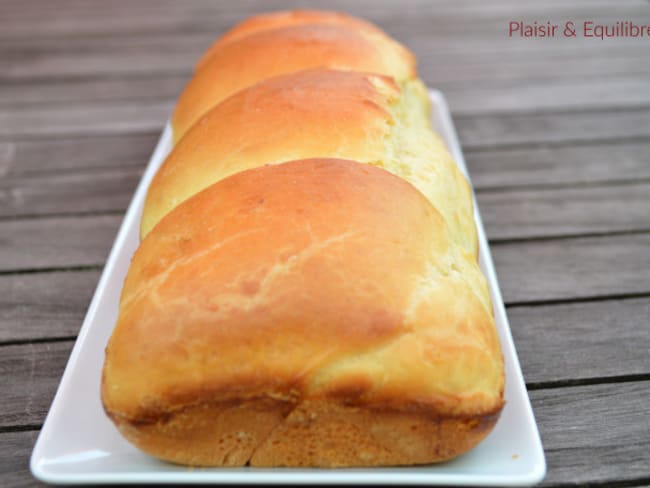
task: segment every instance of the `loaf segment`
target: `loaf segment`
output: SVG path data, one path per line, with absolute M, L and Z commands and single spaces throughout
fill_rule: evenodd
M 174 462 L 196 465 L 293 465 L 328 466 L 426 463 L 451 458 L 478 443 L 493 425 L 503 404 L 503 364 L 485 280 L 476 264 L 449 237 L 446 222 L 426 198 L 409 183 L 378 167 L 345 160 L 313 159 L 260 167 L 231 175 L 181 203 L 148 234 L 134 256 L 121 297 L 119 319 L 108 346 L 102 385 L 102 398 L 106 411 L 127 438 L 149 453 Z
M 382 167 L 410 182 L 432 202 L 448 224 L 452 239 L 476 258 L 477 246 L 471 190 L 443 143 L 430 127 L 428 95 L 420 81 L 407 81 L 399 84 L 388 77 L 372 74 L 330 70 L 309 70 L 272 78 L 241 91 L 216 106 L 201 118 L 174 148 L 152 181 L 146 198 L 141 225 L 141 237 L 146 236 L 160 219 L 181 202 L 215 182 L 243 170 L 302 158 L 332 157 L 349 159 Z
M 197 69 L 201 69 L 213 55 L 221 49 L 224 45 L 233 41 L 255 33 L 294 25 L 329 24 L 340 25 L 366 32 L 372 35 L 383 37 L 387 36 L 379 27 L 363 19 L 339 12 L 316 10 L 290 10 L 265 13 L 253 16 L 247 18 L 230 29 L 219 38 L 204 54 L 196 65 Z
M 329 68 L 377 73 L 391 76 L 399 81 L 416 78 L 415 58 L 407 49 L 389 37 L 344 25 L 331 24 L 297 24 L 275 29 L 259 31 L 215 47 L 210 56 L 195 73 L 181 94 L 172 115 L 174 141 L 178 141 L 203 114 L 233 93 L 270 77 L 312 68 Z
M 108 415 L 126 438 L 144 451 L 171 462 L 200 466 L 305 466 L 328 467 L 424 464 L 450 459 L 471 449 L 494 427 L 503 406 L 504 367 L 487 284 L 478 267 L 478 250 L 470 188 L 440 139 L 430 128 L 427 90 L 417 78 L 413 55 L 375 26 L 359 19 L 327 11 L 276 12 L 254 17 L 233 28 L 206 52 L 171 117 L 176 145 L 148 188 L 141 228 L 142 241 L 132 261 L 121 296 L 118 321 L 108 345 L 102 380 L 102 402 Z

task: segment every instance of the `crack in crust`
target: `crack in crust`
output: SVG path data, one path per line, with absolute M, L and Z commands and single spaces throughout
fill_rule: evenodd
M 193 254 L 185 258 L 177 259 L 169 266 L 154 275 L 149 277 L 147 281 L 147 286 L 136 288 L 134 292 L 126 294 L 126 292 L 129 288 L 125 285 L 123 295 L 120 301 L 120 308 L 122 313 L 139 300 L 146 296 L 154 299 L 154 301 L 159 302 L 157 289 L 164 284 L 167 279 L 171 276 L 176 269 L 195 261 L 228 245 L 241 238 L 247 237 L 260 231 L 260 229 L 250 229 L 236 234 L 216 243 L 209 247 Z

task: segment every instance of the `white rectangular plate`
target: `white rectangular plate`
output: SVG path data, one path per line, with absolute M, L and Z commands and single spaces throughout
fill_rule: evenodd
M 506 375 L 505 399 L 506 405 L 494 430 L 478 447 L 453 461 L 435 465 L 389 468 L 322 470 L 318 469 L 191 468 L 168 464 L 145 455 L 123 439 L 104 413 L 100 400 L 100 381 L 105 347 L 117 317 L 119 297 L 131 258 L 139 242 L 138 231 L 143 202 L 149 183 L 171 148 L 171 129 L 167 125 L 148 165 L 121 226 L 55 397 L 32 454 L 31 471 L 41 481 L 58 484 L 107 483 L 207 483 L 331 484 L 496 485 L 530 485 L 542 480 L 546 470 L 544 454 L 511 335 L 483 226 L 478 211 L 475 216 L 480 238 L 480 265 L 490 284 L 496 320 L 505 359 Z M 443 95 L 437 91 L 431 91 L 433 125 L 446 143 L 463 173 L 467 171 L 456 133 Z

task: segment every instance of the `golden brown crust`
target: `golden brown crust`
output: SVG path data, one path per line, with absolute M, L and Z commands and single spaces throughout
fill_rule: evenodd
M 210 57 L 194 75 L 180 96 L 172 116 L 174 138 L 176 142 L 206 112 L 233 93 L 268 78 L 301 70 L 324 67 L 336 69 L 361 71 L 388 75 L 400 80 L 415 78 L 415 59 L 407 49 L 388 37 L 353 28 L 342 24 L 296 24 L 280 28 L 256 32 L 215 48 Z
M 338 157 L 380 166 L 412 183 L 430 200 L 447 221 L 454 240 L 461 242 L 472 255 L 476 256 L 477 242 L 471 192 L 467 183 L 443 144 L 430 128 L 426 107 L 427 95 L 418 81 L 410 81 L 399 85 L 389 77 L 371 74 L 330 70 L 308 70 L 268 79 L 233 95 L 209 111 L 185 135 L 174 148 L 152 181 L 146 197 L 141 225 L 141 237 L 145 236 L 162 217 L 187 198 L 215 182 L 237 172 L 267 164 L 274 164 L 296 159 L 319 157 Z
M 485 282 L 476 264 L 450 242 L 443 218 L 412 185 L 381 169 L 355 162 L 329 159 L 297 161 L 248 170 L 229 177 L 190 198 L 166 216 L 144 240 L 135 255 L 123 289 L 118 322 L 108 345 L 102 387 L 102 404 L 127 438 L 146 451 L 175 462 L 204 465 L 346 465 L 408 464 L 440 461 L 470 448 L 486 434 L 503 404 L 503 363 Z M 359 455 L 346 461 L 338 451 L 350 442 L 360 443 Z M 252 418 L 255 411 L 267 412 L 258 424 Z M 224 447 L 212 446 L 209 439 L 224 439 Z M 396 443 L 395 431 L 403 437 Z
M 399 96 L 399 88 L 390 78 L 370 74 L 325 70 L 312 70 L 286 75 L 265 80 L 235 94 L 216 106 L 185 134 L 169 155 L 150 184 L 143 212 L 141 236 L 145 236 L 162 217 L 187 198 L 227 176 L 245 170 L 268 164 L 313 157 L 340 157 L 357 161 L 380 161 L 383 156 L 385 141 L 390 129 L 389 101 Z M 383 94 L 374 86 L 381 83 L 384 88 Z
M 365 20 L 340 12 L 316 10 L 292 10 L 266 13 L 249 17 L 233 27 L 222 36 L 207 50 L 196 65 L 198 70 L 224 45 L 238 39 L 258 32 L 280 28 L 287 26 L 301 24 L 333 24 L 342 25 L 375 34 L 386 36 L 384 32 L 375 25 Z
M 181 464 L 196 466 L 314 467 L 333 468 L 342 467 L 428 464 L 452 459 L 476 446 L 493 428 L 500 416 L 500 408 L 493 413 L 468 417 L 436 417 L 417 411 L 365 408 L 332 401 L 304 401 L 298 405 L 285 401 L 259 398 L 244 401 L 194 405 L 148 422 L 139 422 L 112 416 L 113 421 L 124 436 L 141 449 L 162 459 Z
M 499 413 L 469 417 L 437 417 L 421 413 L 398 410 L 361 408 L 328 401 L 306 401 L 290 413 L 254 452 L 249 465 L 262 467 L 283 466 L 313 466 L 330 468 L 360 466 L 380 466 L 426 464 L 449 460 L 471 449 L 489 433 L 499 417 Z
M 108 411 L 109 415 L 124 437 L 144 451 L 162 459 L 177 463 L 198 466 L 241 466 L 247 464 L 256 448 L 267 439 L 271 432 L 289 413 L 294 406 L 289 402 L 267 398 L 240 400 L 191 405 L 177 410 L 145 419 L 130 419 Z

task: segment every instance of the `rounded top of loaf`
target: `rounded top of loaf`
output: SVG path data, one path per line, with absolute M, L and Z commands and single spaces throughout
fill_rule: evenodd
M 159 220 L 180 203 L 206 187 L 234 173 L 266 164 L 275 164 L 297 159 L 334 156 L 362 162 L 379 161 L 383 158 L 385 140 L 388 136 L 392 117 L 389 111 L 389 103 L 400 95 L 400 89 L 391 78 L 374 74 L 328 70 L 309 70 L 267 79 L 237 93 L 222 102 L 203 116 L 174 147 L 152 180 L 146 197 L 141 224 L 141 236 L 145 237 Z
M 262 165 L 317 157 L 349 159 L 382 167 L 410 182 L 427 197 L 446 220 L 454 240 L 462 242 L 466 250 L 476 256 L 477 242 L 474 224 L 471 192 L 468 184 L 439 137 L 430 128 L 427 91 L 417 79 L 399 84 L 389 76 L 351 71 L 316 69 L 296 72 L 267 79 L 240 91 L 218 104 L 200 118 L 173 148 L 149 185 L 141 222 L 141 237 L 145 236 L 161 218 L 183 201 L 208 186 L 234 173 Z
M 210 57 L 193 76 L 181 94 L 172 116 L 174 140 L 178 141 L 200 117 L 220 102 L 235 92 L 271 77 L 307 69 L 322 68 L 368 72 L 391 76 L 399 81 L 414 78 L 416 73 L 414 56 L 404 47 L 386 36 L 356 29 L 346 25 L 328 24 L 296 24 L 274 29 L 260 31 L 232 41 L 216 48 Z
M 199 69 L 207 62 L 210 57 L 224 45 L 235 40 L 257 32 L 274 29 L 297 24 L 338 24 L 381 35 L 387 35 L 379 27 L 363 19 L 341 12 L 318 10 L 287 10 L 264 13 L 249 17 L 231 28 L 214 43 L 210 47 L 203 55 L 195 67 Z
M 398 409 L 420 409 L 433 415 L 461 416 L 495 412 L 502 406 L 503 364 L 490 307 L 480 296 L 488 291 L 478 267 L 449 242 L 445 223 L 433 206 L 412 185 L 382 169 L 346 160 L 311 159 L 261 167 L 235 174 L 207 188 L 173 210 L 146 237 L 135 254 L 123 288 L 118 322 L 108 345 L 103 380 L 103 402 L 108 412 L 138 422 L 159 418 L 187 405 L 257 397 L 282 398 L 297 404 L 308 398 L 340 398 L 349 405 L 359 404 Z

